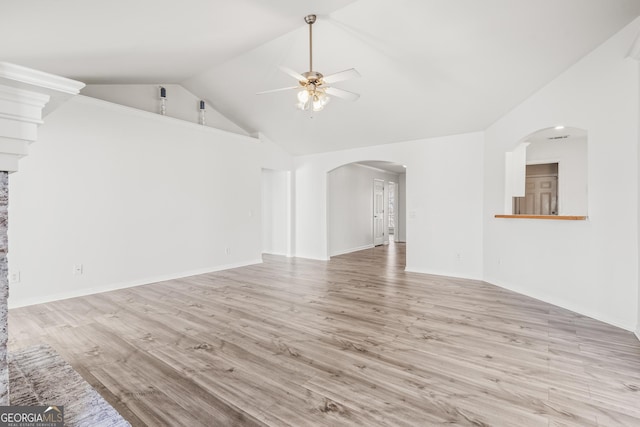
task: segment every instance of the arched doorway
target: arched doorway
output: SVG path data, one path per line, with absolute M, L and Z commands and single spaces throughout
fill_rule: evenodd
M 505 197 L 505 213 L 517 215 L 556 215 L 560 216 L 575 215 L 587 215 L 587 185 L 588 179 L 587 162 L 588 150 L 587 131 L 579 128 L 562 126 L 556 126 L 538 130 L 524 137 L 513 151 L 506 154 L 506 166 L 511 178 L 506 180 Z
M 327 242 L 328 256 L 331 257 L 387 245 L 406 242 L 406 168 L 401 164 L 385 161 L 360 161 L 343 165 L 327 172 Z

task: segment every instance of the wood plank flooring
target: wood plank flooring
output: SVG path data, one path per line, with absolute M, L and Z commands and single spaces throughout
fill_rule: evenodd
M 264 256 L 264 264 L 18 309 L 10 310 L 10 349 L 42 342 L 49 343 L 134 426 L 199 426 L 260 425 L 327 426 L 354 425 L 426 426 L 447 424 L 481 426 L 640 426 L 640 342 L 630 333 L 574 313 L 482 282 L 403 272 L 405 246 L 400 244 L 339 256 L 327 262 Z

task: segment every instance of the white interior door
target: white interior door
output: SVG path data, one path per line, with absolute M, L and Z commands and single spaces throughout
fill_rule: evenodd
M 558 197 L 557 192 L 558 180 L 557 176 L 531 176 L 526 178 L 525 197 L 521 197 L 515 198 L 515 206 L 514 213 L 528 215 L 558 215 Z
M 385 226 L 384 210 L 384 180 L 374 179 L 373 198 L 374 201 L 373 206 L 373 217 L 374 245 L 376 246 L 384 244 L 384 238 L 385 234 L 384 230 Z

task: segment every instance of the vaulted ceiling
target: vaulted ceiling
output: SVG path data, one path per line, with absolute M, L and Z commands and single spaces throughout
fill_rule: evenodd
M 3 2 L 0 11 L 0 59 L 91 83 L 179 83 L 251 133 L 260 131 L 294 154 L 305 154 L 482 130 L 640 15 L 640 0 L 324 0 L 320 1 L 298 0 L 113 0 L 106 2 L 82 0 L 25 0 Z M 255 95 L 259 91 L 297 84 L 294 79 L 277 69 L 281 64 L 302 73 L 308 69 L 308 29 L 302 18 L 312 12 L 319 16 L 314 28 L 314 68 L 326 75 L 355 66 L 363 77 L 334 85 L 361 94 L 356 103 L 335 99 L 321 112 L 311 114 L 295 109 L 295 92 Z

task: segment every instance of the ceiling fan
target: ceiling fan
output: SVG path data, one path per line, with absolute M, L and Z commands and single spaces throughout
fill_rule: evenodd
M 294 78 L 299 82 L 297 86 L 281 88 L 257 93 L 262 94 L 298 89 L 297 99 L 298 99 L 297 107 L 302 110 L 321 111 L 330 99 L 329 95 L 351 101 L 357 100 L 360 95 L 355 93 L 329 86 L 329 84 L 354 78 L 361 76 L 354 68 L 349 69 L 326 76 L 318 72 L 313 70 L 312 30 L 312 26 L 316 21 L 316 15 L 311 14 L 303 18 L 309 27 L 309 71 L 300 74 L 286 67 L 280 66 L 281 70 Z

